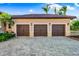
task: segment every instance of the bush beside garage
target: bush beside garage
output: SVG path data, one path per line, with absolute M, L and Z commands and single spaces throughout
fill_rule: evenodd
M 0 33 L 0 42 L 6 41 L 16 36 L 15 35 L 14 33 L 10 33 L 6 32 L 4 33 Z

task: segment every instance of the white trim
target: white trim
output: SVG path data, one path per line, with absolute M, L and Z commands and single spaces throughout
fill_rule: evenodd
M 44 23 L 46 22 L 34 22 L 31 24 L 48 24 L 50 22 Z
M 52 37 L 52 24 L 50 22 L 48 25 L 48 36 L 51 37 Z
M 16 25 L 19 24 L 24 24 L 22 25 L 27 24 L 32 24 L 30 23 L 16 23 Z
M 64 24 L 68 24 L 66 23 L 50 23 L 53 24 L 62 24 L 60 25 Z

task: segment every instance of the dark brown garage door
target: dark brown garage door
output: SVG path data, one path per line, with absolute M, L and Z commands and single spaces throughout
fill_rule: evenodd
M 65 25 L 60 25 L 58 24 L 54 25 L 56 24 L 52 25 L 52 36 L 65 36 Z
M 17 25 L 17 36 L 29 36 L 29 25 Z
M 41 24 L 42 25 L 38 24 L 40 25 L 34 25 L 34 36 L 47 36 L 47 25 Z

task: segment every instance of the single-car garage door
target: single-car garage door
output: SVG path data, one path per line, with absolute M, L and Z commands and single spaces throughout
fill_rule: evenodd
M 17 25 L 17 36 L 29 36 L 29 25 Z
M 34 36 L 47 36 L 47 25 L 45 24 L 38 24 L 34 25 Z
M 53 24 L 52 27 L 52 36 L 65 36 L 65 25 L 57 24 Z

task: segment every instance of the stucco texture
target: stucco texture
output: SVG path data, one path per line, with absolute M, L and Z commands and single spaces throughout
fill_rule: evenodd
M 17 24 L 29 24 L 30 26 L 30 36 L 33 37 L 34 36 L 33 32 L 34 34 L 34 24 L 47 24 L 48 28 L 47 27 L 48 31 L 48 36 L 52 36 L 51 32 L 52 34 L 51 30 L 52 32 L 52 27 L 50 27 L 54 24 L 64 24 L 65 26 L 65 36 L 69 36 L 70 34 L 70 19 L 14 19 L 15 24 L 14 25 L 12 28 L 13 29 L 9 29 L 7 25 L 7 30 L 6 28 L 7 31 L 10 30 L 15 31 L 13 32 L 17 33 L 16 28 Z

